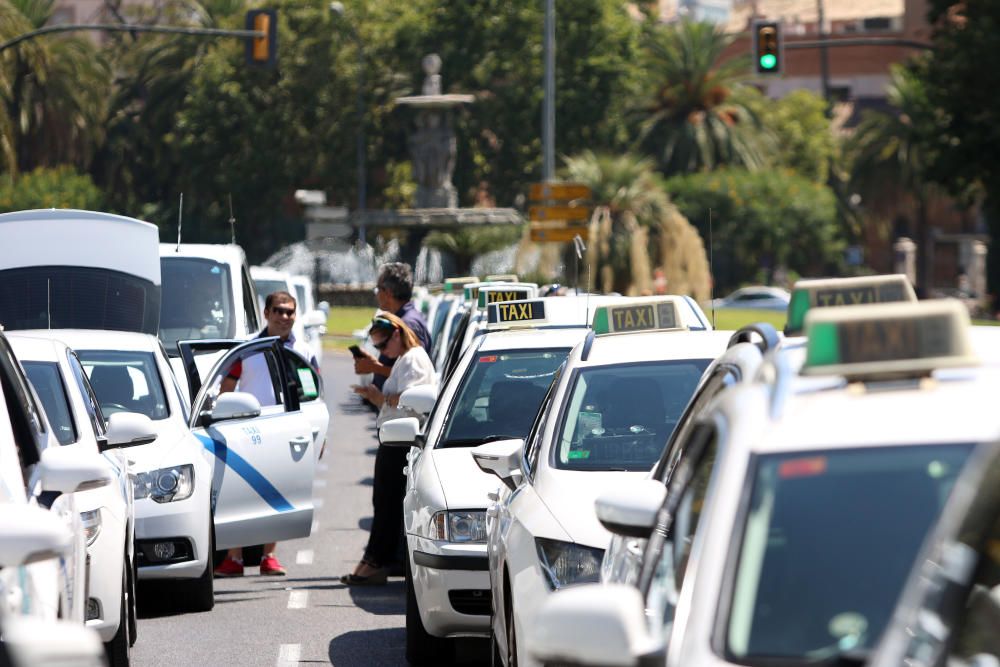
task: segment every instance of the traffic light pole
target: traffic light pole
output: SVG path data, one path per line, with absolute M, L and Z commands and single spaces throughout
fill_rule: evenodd
M 251 38 L 265 38 L 269 35 L 265 32 L 253 30 L 236 30 L 147 25 L 125 24 L 81 24 L 79 25 L 64 25 L 48 26 L 26 33 L 17 36 L 0 44 L 0 53 L 21 43 L 45 35 L 55 33 L 82 31 L 117 32 L 139 32 L 186 35 L 193 36 Z

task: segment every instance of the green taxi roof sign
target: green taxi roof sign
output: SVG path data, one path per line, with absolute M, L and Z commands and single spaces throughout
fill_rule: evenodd
M 904 274 L 891 274 L 845 278 L 800 280 L 794 284 L 788 308 L 785 336 L 800 335 L 803 331 L 806 314 L 814 308 L 897 302 L 913 302 L 917 300 L 912 286 Z
M 443 291 L 447 293 L 460 291 L 462 285 L 479 282 L 479 278 L 475 276 L 466 276 L 464 277 L 454 277 L 446 279 L 443 286 Z
M 525 300 L 489 303 L 487 309 L 487 329 L 494 330 L 526 326 L 531 327 L 546 323 L 547 319 L 544 299 L 529 299 Z
M 677 299 L 630 299 L 620 304 L 601 306 L 595 309 L 592 325 L 595 334 L 604 334 L 661 330 L 673 330 L 683 328 L 677 309 Z
M 805 328 L 808 339 L 802 375 L 842 375 L 852 380 L 909 378 L 927 376 L 934 369 L 977 365 L 977 359 L 972 352 L 968 334 L 970 322 L 967 310 L 959 301 L 943 299 L 916 303 L 896 303 L 812 309 L 806 317 Z

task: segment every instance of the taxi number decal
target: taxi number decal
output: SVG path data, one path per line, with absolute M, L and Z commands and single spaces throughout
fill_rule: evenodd
M 486 291 L 486 299 L 488 304 L 505 301 L 511 301 L 527 299 L 529 295 L 528 290 L 510 290 L 506 291 Z
M 817 290 L 815 296 L 817 306 L 826 307 L 901 301 L 905 300 L 903 288 L 900 284 L 891 283 L 883 285 L 867 287 Z
M 538 302 L 524 302 L 520 303 L 512 303 L 508 304 L 502 303 L 497 304 L 499 322 L 510 322 L 539 320 L 545 318 L 544 307 L 544 303 Z
M 258 445 L 262 445 L 262 436 L 258 427 L 250 426 L 245 426 L 241 428 L 248 437 L 249 437 L 251 444 Z
M 920 320 L 904 319 L 889 321 L 875 321 L 841 322 L 839 328 L 841 361 L 845 363 L 859 363 L 897 359 L 930 358 L 949 355 L 949 320 L 946 316 Z

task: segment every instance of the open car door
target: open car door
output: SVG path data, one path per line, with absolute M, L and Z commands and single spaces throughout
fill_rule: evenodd
M 301 410 L 310 422 L 315 449 L 314 453 L 317 458 L 321 456 L 325 445 L 330 417 L 329 410 L 324 399 L 324 392 L 322 379 L 320 375 L 303 356 L 284 346 L 282 350 L 289 370 L 298 387 L 297 391 Z
M 217 457 L 212 486 L 216 547 L 220 549 L 266 543 L 304 537 L 310 534 L 313 511 L 312 491 L 317 457 L 310 421 L 300 408 L 298 374 L 287 367 L 279 338 L 262 338 L 243 343 L 236 341 L 187 341 L 177 343 L 188 374 L 193 403 L 189 425 L 194 435 Z M 216 353 L 229 348 L 202 381 L 195 362 L 195 355 Z M 225 394 L 232 395 L 220 401 Z

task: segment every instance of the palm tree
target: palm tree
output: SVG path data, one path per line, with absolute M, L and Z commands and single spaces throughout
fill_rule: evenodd
M 912 196 L 915 209 L 916 224 L 915 229 L 918 242 L 918 287 L 928 287 L 928 246 L 931 241 L 928 220 L 928 202 L 934 191 L 927 178 L 927 171 L 933 161 L 934 142 L 938 134 L 939 120 L 921 79 L 914 70 L 900 66 L 893 66 L 886 99 L 893 108 L 893 113 L 868 112 L 847 145 L 847 152 L 851 159 L 851 191 L 860 194 L 870 210 L 898 210 L 899 194 Z
M 74 165 L 80 168 L 87 167 L 96 147 L 100 143 L 109 79 L 109 71 L 90 40 L 81 36 L 44 36 L 18 45 L 0 54 L 0 159 L 10 173 L 29 170 L 39 166 Z M 41 28 L 52 18 L 55 0 L 8 0 L 0 4 L 0 41 Z
M 588 286 L 604 292 L 641 293 L 652 289 L 652 265 L 659 264 L 667 275 L 669 291 L 695 294 L 700 298 L 707 294 L 708 267 L 700 237 L 696 231 L 669 201 L 655 172 L 655 163 L 650 159 L 629 155 L 601 155 L 586 151 L 578 156 L 566 158 L 565 174 L 568 179 L 590 186 L 595 206 L 591 227 L 588 262 L 598 273 L 598 284 Z
M 644 32 L 645 71 L 655 73 L 648 100 L 637 110 L 644 115 L 640 128 L 639 146 L 657 160 L 660 169 L 665 175 L 715 169 L 719 165 L 737 165 L 752 169 L 764 166 L 771 148 L 771 137 L 754 113 L 731 96 L 750 70 L 746 58 L 721 59 L 732 39 L 712 24 L 685 20 L 674 24 L 648 24 Z
M 503 226 L 501 227 L 486 227 L 457 229 L 448 231 L 439 230 L 430 232 L 424 240 L 423 245 L 436 249 L 454 258 L 456 275 L 470 274 L 473 261 L 478 257 L 487 253 L 507 247 L 517 242 L 520 232 L 520 227 Z

